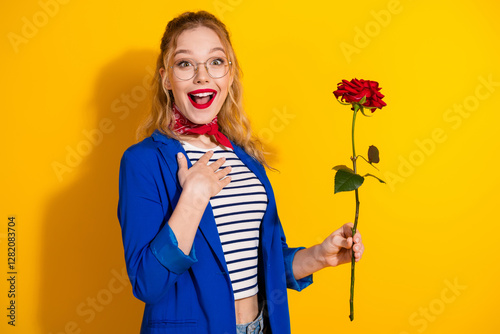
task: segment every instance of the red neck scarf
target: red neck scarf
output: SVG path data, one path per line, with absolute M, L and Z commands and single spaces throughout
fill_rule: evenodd
M 233 149 L 232 145 L 227 137 L 219 131 L 217 116 L 209 123 L 200 125 L 193 123 L 186 118 L 179 110 L 175 104 L 173 106 L 173 110 L 175 118 L 175 125 L 173 131 L 174 131 L 180 134 L 206 134 L 215 136 L 217 142 L 226 147 Z

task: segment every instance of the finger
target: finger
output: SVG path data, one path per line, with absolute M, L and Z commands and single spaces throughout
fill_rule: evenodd
M 231 177 L 229 176 L 228 176 L 223 179 L 219 181 L 222 188 L 226 187 L 231 181 Z
M 361 258 L 364 253 L 364 246 L 362 246 L 360 252 L 359 250 L 360 258 Z
M 363 254 L 364 250 L 364 246 L 362 244 L 360 245 L 356 245 L 353 247 L 355 254 L 354 252 L 355 258 L 356 260 L 360 260 Z
M 345 238 L 340 235 L 334 235 L 332 239 L 332 241 L 333 245 L 339 248 L 343 248 L 350 249 L 352 245 L 352 238 Z
M 227 175 L 231 172 L 232 168 L 231 166 L 228 166 L 223 169 L 216 172 L 217 177 L 220 179 L 224 178 Z
M 362 258 L 363 252 L 361 251 L 356 252 L 354 254 L 356 262 L 357 261 L 358 261 Z
M 221 157 L 216 161 L 211 164 L 210 163 L 210 167 L 214 170 L 214 172 L 216 171 L 225 163 L 226 159 L 225 157 Z
M 340 227 L 331 234 L 331 236 L 336 235 L 340 235 L 346 237 L 346 233 L 347 229 L 346 229 L 345 225 L 343 225 Z
M 195 163 L 198 163 L 206 165 L 208 164 L 211 157 L 213 156 L 214 152 L 212 151 L 208 151 L 200 157 L 200 159 Z
M 357 243 L 361 243 L 362 240 L 361 235 L 359 232 L 359 231 L 358 229 L 354 237 L 354 242 Z
M 354 225 L 352 224 L 354 223 L 347 223 L 342 226 L 342 231 L 345 237 L 351 237 L 352 235 L 352 229 Z
M 177 154 L 177 158 L 179 169 L 179 173 L 182 173 L 187 170 L 187 161 L 183 153 L 182 152 L 178 152 Z

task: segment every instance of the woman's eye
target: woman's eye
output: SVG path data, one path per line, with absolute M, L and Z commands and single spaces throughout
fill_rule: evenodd
M 180 61 L 175 65 L 180 68 L 184 68 L 192 66 L 192 64 L 188 61 L 183 60 L 181 61 Z
M 211 65 L 218 66 L 224 65 L 224 60 L 222 59 L 215 59 L 211 61 Z

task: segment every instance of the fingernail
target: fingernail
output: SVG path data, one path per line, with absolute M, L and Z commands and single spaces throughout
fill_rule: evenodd
M 177 154 L 177 158 L 180 159 L 184 158 L 184 156 L 182 152 L 178 152 Z

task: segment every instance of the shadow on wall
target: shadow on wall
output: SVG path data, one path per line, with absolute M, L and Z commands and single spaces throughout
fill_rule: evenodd
M 64 189 L 48 202 L 44 225 L 40 285 L 40 301 L 38 319 L 43 333 L 95 333 L 139 333 L 144 304 L 133 296 L 126 272 L 120 226 L 117 217 L 119 162 L 125 149 L 136 142 L 135 131 L 144 113 L 148 111 L 150 104 L 150 89 L 157 53 L 151 50 L 134 50 L 126 53 L 104 67 L 98 77 L 89 110 L 97 110 L 96 121 L 92 129 L 82 129 L 81 141 L 74 143 L 61 143 L 61 148 L 67 152 L 66 169 L 59 175 Z M 72 173 L 78 173 L 78 178 L 74 179 Z

